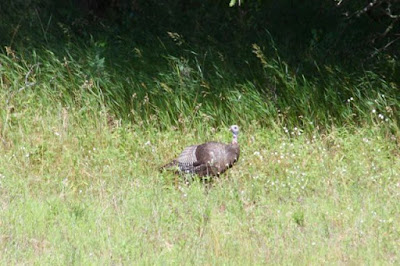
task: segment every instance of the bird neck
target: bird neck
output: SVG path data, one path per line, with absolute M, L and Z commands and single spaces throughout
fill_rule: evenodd
M 238 144 L 238 135 L 237 134 L 233 134 L 232 143 L 233 144 Z

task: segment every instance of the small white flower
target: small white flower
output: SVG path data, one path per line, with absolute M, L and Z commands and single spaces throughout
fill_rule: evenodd
M 149 139 L 146 143 L 143 144 L 146 146 L 151 145 L 151 143 Z
M 260 158 L 261 159 L 263 159 L 263 156 L 259 153 L 261 152 L 257 151 L 253 153 L 255 154 L 254 155 Z
M 373 108 L 372 113 L 376 113 L 376 109 L 374 109 Z

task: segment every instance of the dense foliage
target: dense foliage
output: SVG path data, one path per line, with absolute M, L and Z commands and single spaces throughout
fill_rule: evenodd
M 60 100 L 69 101 L 66 97 L 76 94 L 82 84 L 89 82 L 117 117 L 126 118 L 134 113 L 136 118 L 147 120 L 153 115 L 160 122 L 176 125 L 185 116 L 192 116 L 194 108 L 200 108 L 198 113 L 210 117 L 215 123 L 237 121 L 265 121 L 281 115 L 285 118 L 284 124 L 298 124 L 305 127 L 310 122 L 323 126 L 351 122 L 362 123 L 370 118 L 369 114 L 373 109 L 392 110 L 387 116 L 392 116 L 397 113 L 398 101 L 399 65 L 397 61 L 399 43 L 389 39 L 397 34 L 397 21 L 392 26 L 391 31 L 381 38 L 372 37 L 387 28 L 387 22 L 378 23 L 370 18 L 369 12 L 360 11 L 361 3 L 306 1 L 248 1 L 239 7 L 230 8 L 225 1 L 99 1 L 62 1 L 33 0 L 29 1 L 3 1 L 0 5 L 3 22 L 0 26 L 0 43 L 9 57 L 22 59 L 26 68 L 27 78 L 37 79 L 44 73 L 49 51 L 56 57 L 50 60 L 62 60 L 71 67 L 60 71 L 68 73 L 66 83 L 74 85 L 67 88 Z M 186 102 L 184 107 L 170 101 L 169 93 L 181 96 L 181 103 Z M 144 102 L 148 100 L 152 107 L 144 109 L 138 102 L 133 100 L 132 95 Z M 397 12 L 397 2 L 393 2 L 391 12 Z M 345 103 L 350 99 L 357 99 L 350 105 Z M 386 96 L 384 103 L 380 101 L 381 94 Z M 258 104 L 256 109 L 252 108 L 255 100 Z M 40 65 L 41 71 L 32 71 Z M 298 121 L 298 117 L 303 117 L 306 121 Z M 236 99 L 243 99 L 240 105 Z

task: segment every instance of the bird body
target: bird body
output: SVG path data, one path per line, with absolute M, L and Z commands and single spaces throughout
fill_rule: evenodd
M 200 176 L 216 176 L 221 174 L 231 167 L 239 159 L 240 151 L 240 147 L 237 140 L 239 130 L 238 126 L 235 125 L 230 127 L 233 134 L 232 144 L 227 144 L 216 142 L 209 142 L 202 144 L 189 146 L 184 149 L 177 159 L 176 159 L 160 168 L 165 169 L 176 166 L 179 174 L 196 174 Z

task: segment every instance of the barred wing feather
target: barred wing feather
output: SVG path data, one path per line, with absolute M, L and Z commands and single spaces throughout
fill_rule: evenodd
M 198 145 L 191 145 L 193 146 L 186 147 L 179 156 L 177 160 L 180 170 L 184 172 L 185 173 L 195 173 L 195 166 L 197 166 L 197 164 L 198 160 L 196 156 L 196 152 Z

